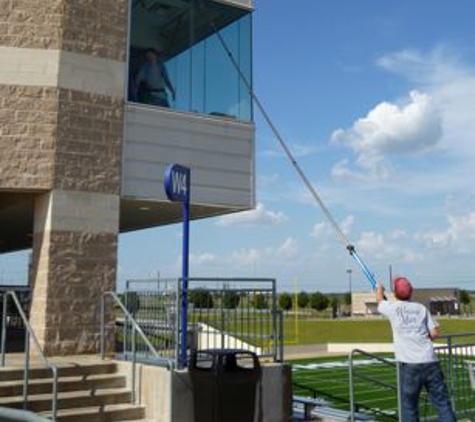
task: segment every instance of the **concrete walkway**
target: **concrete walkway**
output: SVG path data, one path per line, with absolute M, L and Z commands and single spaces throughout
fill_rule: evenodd
M 287 346 L 285 347 L 284 352 L 284 356 L 286 360 L 302 359 L 319 357 L 334 356 L 342 355 L 342 353 L 329 353 L 326 344 L 315 344 L 313 345 Z

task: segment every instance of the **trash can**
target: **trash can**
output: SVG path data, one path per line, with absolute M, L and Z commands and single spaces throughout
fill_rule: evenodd
M 245 350 L 226 349 L 222 350 L 206 350 L 196 351 L 192 356 L 190 361 L 189 370 L 193 388 L 195 422 L 254 422 L 257 399 L 258 387 L 261 377 L 261 370 L 259 360 L 256 354 Z

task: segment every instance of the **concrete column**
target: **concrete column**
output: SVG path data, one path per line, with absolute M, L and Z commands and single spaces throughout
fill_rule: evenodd
M 30 321 L 47 355 L 60 355 L 90 353 L 97 353 L 99 348 L 100 318 L 100 299 L 104 291 L 115 290 L 119 212 L 119 197 L 115 195 L 97 193 L 54 190 L 38 197 L 35 204 L 35 222 L 32 271 L 33 293 Z M 109 332 L 107 347 L 109 351 L 113 348 L 112 332 Z M 106 319 L 109 323 L 115 317 L 109 308 Z

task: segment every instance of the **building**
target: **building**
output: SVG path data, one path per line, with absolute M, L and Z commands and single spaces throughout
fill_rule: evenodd
M 351 301 L 352 313 L 353 316 L 359 316 L 378 315 L 377 307 L 376 296 L 374 292 L 352 292 L 352 297 Z M 386 297 L 390 300 L 394 300 L 394 295 L 390 292 L 386 292 Z
M 214 31 L 218 28 L 244 74 L 251 80 L 251 22 L 252 0 L 101 0 L 84 2 L 69 0 L 2 1 L 0 24 L 0 253 L 32 248 L 31 280 L 32 284 L 31 323 L 47 355 L 57 355 L 98 352 L 99 300 L 103 292 L 115 289 L 118 233 L 173 223 L 181 219 L 180 207 L 166 200 L 162 179 L 165 168 L 171 161 L 189 166 L 192 173 L 192 219 L 198 219 L 253 208 L 255 203 L 254 136 L 251 99 Z
M 433 315 L 452 315 L 460 313 L 459 289 L 449 288 L 416 288 L 412 298 L 413 301 L 421 303 L 426 306 Z M 377 305 L 374 292 L 354 292 L 352 295 L 352 313 L 356 316 L 377 315 Z M 388 300 L 394 300 L 393 292 L 385 291 Z

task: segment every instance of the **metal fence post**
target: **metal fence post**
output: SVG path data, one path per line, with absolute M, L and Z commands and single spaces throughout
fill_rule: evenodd
M 396 361 L 396 365 L 397 391 L 397 396 L 398 416 L 398 420 L 399 422 L 403 422 L 402 415 L 402 405 L 401 388 L 402 384 L 401 383 L 401 363 L 398 361 Z
M 448 351 L 448 374 L 450 382 L 450 398 L 452 406 L 452 408 L 454 412 L 456 411 L 455 390 L 455 382 L 453 374 L 453 351 L 452 347 L 453 347 L 452 337 L 448 337 L 447 339 Z
M 273 348 L 273 352 L 274 360 L 276 360 L 277 355 L 278 351 L 278 347 L 277 340 L 278 342 L 277 333 L 277 308 L 276 285 L 276 281 L 274 278 L 272 281 L 272 332 Z
M 101 299 L 100 314 L 100 355 L 101 359 L 104 359 L 105 357 L 105 314 L 104 316 L 105 310 L 105 295 L 102 295 Z
M 30 334 L 27 328 L 25 331 L 25 363 L 24 374 L 23 397 L 23 409 L 26 410 L 28 409 L 28 401 L 29 379 L 30 356 Z
M 8 296 L 7 292 L 4 292 L 3 297 L 2 319 L 2 328 L 1 349 L 1 367 L 5 366 L 6 343 L 7 329 L 7 304 Z
M 284 361 L 284 315 L 283 311 L 280 312 L 279 331 L 280 331 L 279 338 L 279 346 L 280 352 L 279 361 L 282 362 Z
M 348 372 L 349 380 L 349 389 L 350 409 L 350 422 L 354 422 L 355 420 L 355 407 L 354 386 L 353 361 L 353 351 L 351 351 L 349 355 L 348 362 L 348 368 L 349 374 Z
M 128 348 L 128 318 L 126 314 L 124 317 L 124 334 L 123 341 L 124 357 L 127 361 L 128 359 L 128 354 L 127 356 Z M 126 288 L 124 296 L 124 304 L 127 310 L 129 310 L 128 301 L 129 292 L 130 284 L 128 279 L 126 282 Z
M 132 340 L 131 338 L 132 346 L 131 344 L 132 350 L 132 357 L 133 361 L 132 366 L 132 375 L 131 379 L 132 387 L 132 400 L 133 404 L 137 404 L 136 385 L 136 331 L 135 327 L 132 331 Z

